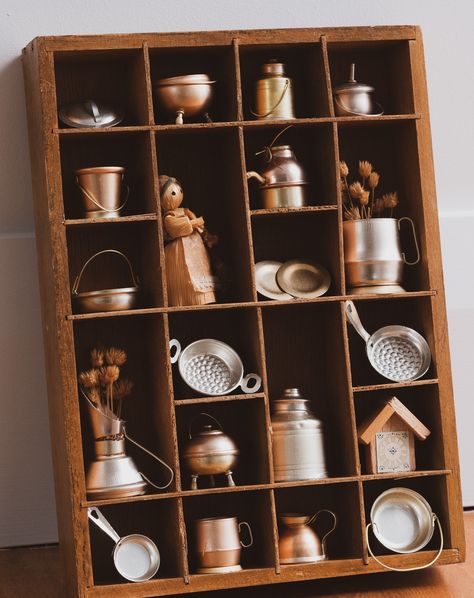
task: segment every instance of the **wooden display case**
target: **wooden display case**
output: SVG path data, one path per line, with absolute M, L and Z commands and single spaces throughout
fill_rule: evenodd
M 368 554 L 364 531 L 372 502 L 381 491 L 397 485 L 421 491 L 441 519 L 446 541 L 439 564 L 462 562 L 465 554 L 455 425 L 422 38 L 417 26 L 386 27 L 47 37 L 34 39 L 23 52 L 24 60 L 53 455 L 60 540 L 68 596 L 99 598 L 127 596 L 148 597 L 384 571 Z M 361 341 L 346 322 L 341 193 L 338 178 L 339 159 L 352 163 L 360 159 L 372 160 L 383 175 L 383 185 L 400 190 L 402 213 L 416 221 L 422 258 L 418 265 L 406 271 L 404 294 L 352 296 L 369 331 L 393 322 L 415 327 L 427 339 L 434 357 L 429 372 L 418 382 L 389 383 L 369 367 Z M 169 462 L 175 470 L 175 481 L 167 490 L 135 497 L 92 501 L 87 499 L 84 473 L 92 457 L 92 438 L 77 380 L 91 346 L 98 341 L 123 347 L 130 356 L 128 375 L 138 383 L 133 406 L 125 413 L 130 433 Z M 216 304 L 194 307 L 168 306 L 158 174 L 171 174 L 184 184 L 186 206 L 205 217 L 210 230 L 220 235 L 222 256 L 232 274 L 227 288 L 218 295 Z M 271 402 L 287 386 L 299 386 L 324 424 L 329 478 L 307 482 L 274 482 L 270 422 Z M 396 395 L 433 430 L 431 437 L 420 449 L 417 472 L 367 475 L 358 452 L 357 424 L 389 394 Z M 246 372 L 259 372 L 264 382 L 258 393 L 204 398 L 183 385 L 170 361 L 169 340 L 177 337 L 183 345 L 203 337 L 218 337 L 239 351 Z M 145 290 L 140 304 L 131 311 L 78 314 L 71 303 L 71 286 L 85 258 L 112 245 L 128 254 Z M 245 172 L 258 167 L 254 152 L 288 124 L 296 125 L 287 133 L 311 178 L 307 208 L 262 210 L 256 185 L 247 182 Z M 242 460 L 235 472 L 236 486 L 201 487 L 193 491 L 180 453 L 191 417 L 202 411 L 215 415 L 242 448 Z M 197 575 L 194 568 L 192 523 L 196 516 L 234 515 L 253 524 L 255 543 L 242 557 L 243 571 L 223 575 Z M 328 294 L 315 300 L 268 301 L 256 295 L 254 262 L 263 259 L 288 259 L 307 256 L 327 265 L 333 281 Z M 339 515 L 339 526 L 328 540 L 329 560 L 313 564 L 279 566 L 278 517 L 284 510 L 313 512 L 320 508 L 329 508 Z M 170 124 L 153 101 L 153 81 L 185 72 L 205 72 L 217 80 L 212 123 Z M 159 546 L 163 563 L 156 578 L 134 585 L 119 577 L 112 566 L 110 540 L 88 524 L 87 506 L 98 505 L 122 535 L 137 532 L 149 535 Z M 74 183 L 75 168 L 119 162 L 126 167 L 131 194 L 123 216 L 105 221 L 82 219 Z M 254 85 L 262 61 L 275 57 L 283 61 L 294 82 L 297 119 L 290 121 L 250 120 Z M 357 79 L 373 84 L 386 111 L 381 117 L 334 117 L 332 86 L 347 79 L 349 63 L 357 62 Z M 68 129 L 58 121 L 58 106 L 87 96 L 123 107 L 127 116 L 119 126 L 107 129 Z M 386 555 L 382 545 L 374 548 L 392 566 L 412 567 L 431 560 L 436 546 L 432 543 L 418 554 Z M 90 289 L 104 275 L 98 263 L 88 272 Z

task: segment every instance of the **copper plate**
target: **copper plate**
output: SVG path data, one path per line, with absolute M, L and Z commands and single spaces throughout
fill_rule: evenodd
M 283 292 L 276 282 L 276 273 L 282 265 L 281 262 L 270 260 L 264 260 L 255 264 L 255 274 L 257 291 L 264 297 L 275 300 L 286 300 L 293 299 L 293 296 Z
M 280 267 L 276 275 L 276 280 L 279 287 L 285 292 L 294 297 L 308 299 L 315 298 L 324 295 L 330 287 L 331 282 L 331 278 L 328 272 L 325 268 L 318 264 L 309 260 L 295 259 L 286 262 Z

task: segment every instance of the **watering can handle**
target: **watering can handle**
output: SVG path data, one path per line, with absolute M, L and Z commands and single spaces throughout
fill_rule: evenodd
M 120 540 L 120 537 L 115 530 L 108 521 L 98 508 L 94 507 L 88 507 L 88 518 L 92 521 L 117 544 Z
M 168 482 L 165 486 L 159 486 L 150 481 L 142 472 L 139 472 L 142 477 L 146 480 L 146 482 L 156 489 L 159 490 L 164 490 L 170 486 L 174 479 L 174 472 L 170 466 L 168 465 L 156 455 L 141 445 L 129 436 L 126 431 L 124 426 L 124 434 L 127 439 L 133 444 L 163 465 L 170 473 L 170 478 Z
M 94 259 L 100 255 L 108 253 L 112 253 L 120 255 L 123 259 L 127 262 L 131 276 L 133 284 L 133 286 L 137 287 L 138 283 L 137 279 L 134 274 L 132 266 L 130 261 L 125 254 L 117 250 L 113 249 L 106 249 L 96 253 L 87 260 L 83 266 L 79 274 L 76 278 L 73 285 L 72 290 L 72 294 L 75 295 L 78 293 L 78 288 L 83 274 L 86 268 Z
M 371 548 L 369 538 L 369 529 L 371 526 L 375 526 L 375 524 L 369 523 L 366 527 L 366 539 L 367 543 L 368 551 L 372 558 L 379 564 L 385 568 L 394 571 L 402 572 L 419 570 L 427 568 L 433 565 L 440 557 L 442 553 L 444 544 L 444 538 L 442 529 L 441 524 L 438 517 L 433 513 L 433 522 L 436 522 L 438 524 L 440 537 L 440 546 L 438 551 L 434 558 L 429 562 L 423 565 L 407 568 L 396 568 L 388 565 L 383 562 L 375 556 Z
M 364 340 L 367 343 L 369 340 L 371 335 L 367 332 L 361 322 L 354 304 L 352 301 L 345 301 L 345 307 L 346 317 L 358 333 Z
M 326 553 L 326 539 L 335 529 L 337 525 L 337 518 L 336 514 L 332 511 L 327 509 L 321 509 L 314 514 L 309 521 L 308 526 L 315 522 L 317 518 L 321 513 L 325 512 L 330 514 L 333 518 L 333 525 L 329 531 L 323 536 L 321 540 L 322 550 L 325 555 Z
M 402 256 L 403 260 L 406 265 L 416 265 L 420 260 L 420 253 L 414 223 L 411 218 L 405 216 L 399 219 L 397 223 L 398 229 L 400 231 L 402 221 L 407 221 L 410 223 L 414 241 L 416 252 L 416 259 L 413 261 L 409 261 L 406 259 L 406 255 L 403 251 Z
M 104 207 L 100 203 L 87 189 L 80 184 L 77 175 L 76 177 L 76 184 L 85 196 L 95 205 L 101 210 L 105 212 L 117 212 L 124 208 L 129 198 L 130 189 L 127 184 L 124 185 L 126 190 L 125 198 L 122 204 L 118 208 L 110 209 Z
M 188 431 L 189 439 L 193 439 L 192 432 L 192 426 L 194 422 L 195 422 L 197 418 L 202 416 L 207 417 L 214 421 L 214 422 L 223 433 L 223 429 L 222 426 L 218 420 L 216 418 L 209 414 L 204 412 L 201 412 L 192 418 L 189 425 Z
M 270 111 L 265 114 L 261 114 L 254 112 L 250 107 L 250 111 L 252 115 L 257 117 L 260 118 L 265 118 L 271 114 L 280 104 L 283 100 L 286 93 L 289 87 L 290 83 L 290 79 L 287 78 L 285 84 L 283 91 L 279 99 L 276 104 L 272 107 Z

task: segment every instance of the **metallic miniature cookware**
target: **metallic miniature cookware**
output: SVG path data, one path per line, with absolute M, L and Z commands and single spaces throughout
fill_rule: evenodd
M 416 330 L 400 325 L 384 326 L 371 335 L 366 331 L 361 322 L 356 309 L 352 301 L 345 301 L 346 317 L 366 343 L 366 351 L 369 361 L 374 369 L 380 374 L 390 380 L 397 382 L 416 380 L 427 372 L 431 361 L 431 351 L 426 341 Z
M 240 571 L 242 568 L 240 564 L 241 549 L 250 547 L 254 543 L 250 525 L 246 522 L 238 522 L 237 517 L 215 517 L 194 520 L 195 538 L 195 547 L 198 564 L 197 573 L 226 573 Z M 241 527 L 246 527 L 249 535 L 249 543 L 244 543 L 240 538 Z
M 190 388 L 204 395 L 213 396 L 228 394 L 240 386 L 244 393 L 250 393 L 257 392 L 261 385 L 261 377 L 255 373 L 244 375 L 244 370 L 242 362 L 238 354 L 230 346 L 223 342 L 215 339 L 202 339 L 192 343 L 183 350 L 177 338 L 170 341 L 171 363 L 173 364 L 177 362 L 180 374 L 183 380 Z
M 437 515 L 433 513 L 429 504 L 423 496 L 416 491 L 403 487 L 395 487 L 383 492 L 375 499 L 370 512 L 370 521 L 366 528 L 366 535 L 368 550 L 370 554 L 379 564 L 388 569 L 396 571 L 409 571 L 423 569 L 433 565 L 440 557 L 443 549 L 444 539 L 441 524 Z M 371 527 L 374 534 L 378 541 L 389 550 L 401 554 L 411 554 L 422 550 L 430 541 L 434 532 L 436 522 L 438 524 L 440 539 L 440 546 L 438 552 L 432 560 L 424 565 L 407 568 L 396 568 L 388 565 L 375 556 L 370 544 L 369 531 Z
M 58 114 L 60 120 L 68 126 L 76 128 L 102 128 L 114 126 L 122 122 L 124 115 L 122 111 L 112 107 L 107 104 L 88 99 L 83 101 L 66 105 L 60 108 Z
M 349 81 L 334 88 L 333 92 L 335 112 L 337 116 L 381 116 L 384 112 L 383 108 L 379 104 L 375 102 L 373 98 L 375 90 L 372 86 L 355 81 L 355 64 L 351 63 Z
M 292 80 L 285 74 L 285 65 L 273 59 L 263 64 L 262 67 L 261 78 L 256 82 L 255 95 L 255 110 L 250 111 L 257 119 L 295 119 Z
M 271 425 L 273 456 L 273 462 L 275 481 L 288 481 L 325 478 L 328 474 L 326 468 L 322 422 L 316 418 L 309 409 L 309 400 L 303 398 L 299 389 L 295 388 L 285 389 L 280 399 L 272 401 L 273 411 L 271 419 Z
M 132 534 L 121 538 L 97 507 L 88 507 L 88 518 L 115 542 L 115 546 L 113 552 L 113 559 L 117 572 L 123 577 L 129 581 L 134 582 L 144 582 L 155 576 L 160 566 L 160 553 L 155 543 L 148 537 L 141 534 Z
M 321 265 L 311 260 L 299 259 L 293 259 L 285 262 L 278 270 L 276 274 L 276 281 L 279 287 L 285 292 L 296 298 L 307 299 L 316 298 L 322 296 L 329 290 L 331 283 L 331 277 L 328 271 Z
M 124 182 L 124 176 L 125 168 L 118 166 L 103 166 L 99 167 L 91 167 L 78 169 L 75 173 L 76 177 L 76 184 L 81 192 L 84 208 L 84 218 L 115 218 L 120 216 L 120 212 L 125 206 L 128 200 L 129 192 L 129 188 Z M 125 189 L 125 199 L 121 202 L 122 185 Z
M 201 413 L 192 420 L 189 426 L 189 440 L 182 453 L 183 458 L 191 474 L 191 490 L 197 489 L 198 476 L 207 475 L 211 476 L 211 482 L 214 486 L 214 475 L 226 474 L 228 486 L 236 486 L 232 477 L 232 470 L 238 462 L 239 451 L 234 441 L 224 432 L 220 423 L 217 419 L 206 413 Z M 192 426 L 197 417 L 205 417 L 213 421 L 216 426 L 207 424 L 201 427 L 198 432 L 193 434 Z
M 167 78 L 158 80 L 154 86 L 155 96 L 160 108 L 169 116 L 175 116 L 175 124 L 183 124 L 183 117 L 190 118 L 205 114 L 213 99 L 213 85 L 217 81 L 211 81 L 208 75 L 204 74 L 193 74 Z
M 293 299 L 293 296 L 286 293 L 278 286 L 276 279 L 276 275 L 280 267 L 283 265 L 282 262 L 271 260 L 263 260 L 255 264 L 255 275 L 256 287 L 259 294 L 268 299 L 278 300 L 280 301 Z
M 410 218 L 404 217 L 397 219 L 393 218 L 375 218 L 343 221 L 344 257 L 346 278 L 351 294 L 376 293 L 399 293 L 404 291 L 401 285 L 404 265 L 412 266 L 419 262 L 420 256 L 414 224 Z M 417 255 L 414 260 L 409 261 L 401 249 L 399 234 L 401 224 L 404 220 L 410 223 Z
M 285 514 L 280 517 L 281 522 L 283 526 L 279 533 L 279 556 L 281 564 L 296 564 L 317 562 L 327 559 L 326 544 L 326 538 L 335 530 L 337 523 L 336 515 L 331 511 L 326 509 L 322 509 L 313 515 L 291 514 Z M 333 524 L 330 530 L 324 534 L 321 540 L 311 526 L 322 512 L 329 513 L 333 519 Z
M 255 171 L 247 171 L 247 179 L 255 178 L 259 181 L 263 207 L 267 209 L 287 207 L 302 207 L 306 205 L 306 188 L 308 184 L 303 167 L 296 159 L 295 155 L 290 145 L 272 146 L 265 148 L 266 163 L 261 174 Z
M 108 311 L 119 311 L 131 309 L 135 306 L 138 294 L 140 289 L 130 261 L 122 252 L 112 249 L 108 249 L 96 253 L 85 262 L 74 282 L 71 293 L 73 301 L 78 311 L 85 313 Z M 79 292 L 79 286 L 85 270 L 89 264 L 99 256 L 105 254 L 112 254 L 120 256 L 125 260 L 129 268 L 132 284 L 132 286 L 127 287 L 113 288 L 83 292 Z

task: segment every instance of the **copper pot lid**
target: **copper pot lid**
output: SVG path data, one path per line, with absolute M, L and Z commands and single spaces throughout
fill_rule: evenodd
M 256 287 L 259 294 L 266 298 L 277 300 L 290 300 L 294 298 L 281 290 L 276 281 L 276 273 L 282 265 L 282 262 L 271 260 L 263 260 L 255 264 L 255 271 Z
M 112 107 L 105 103 L 88 99 L 82 101 L 66 105 L 60 108 L 58 114 L 60 121 L 69 126 L 75 128 L 102 128 L 114 126 L 122 122 L 124 115 L 123 111 Z
M 333 91 L 337 94 L 345 92 L 353 93 L 357 93 L 361 92 L 366 93 L 370 93 L 375 91 L 374 87 L 364 83 L 357 82 L 355 79 L 355 63 L 352 63 L 350 67 L 350 75 L 348 81 L 335 87 Z
M 183 75 L 160 79 L 155 84 L 157 87 L 173 85 L 183 85 L 206 84 L 212 84 L 217 82 L 212 80 L 211 81 L 207 74 L 190 74 L 188 75 Z

